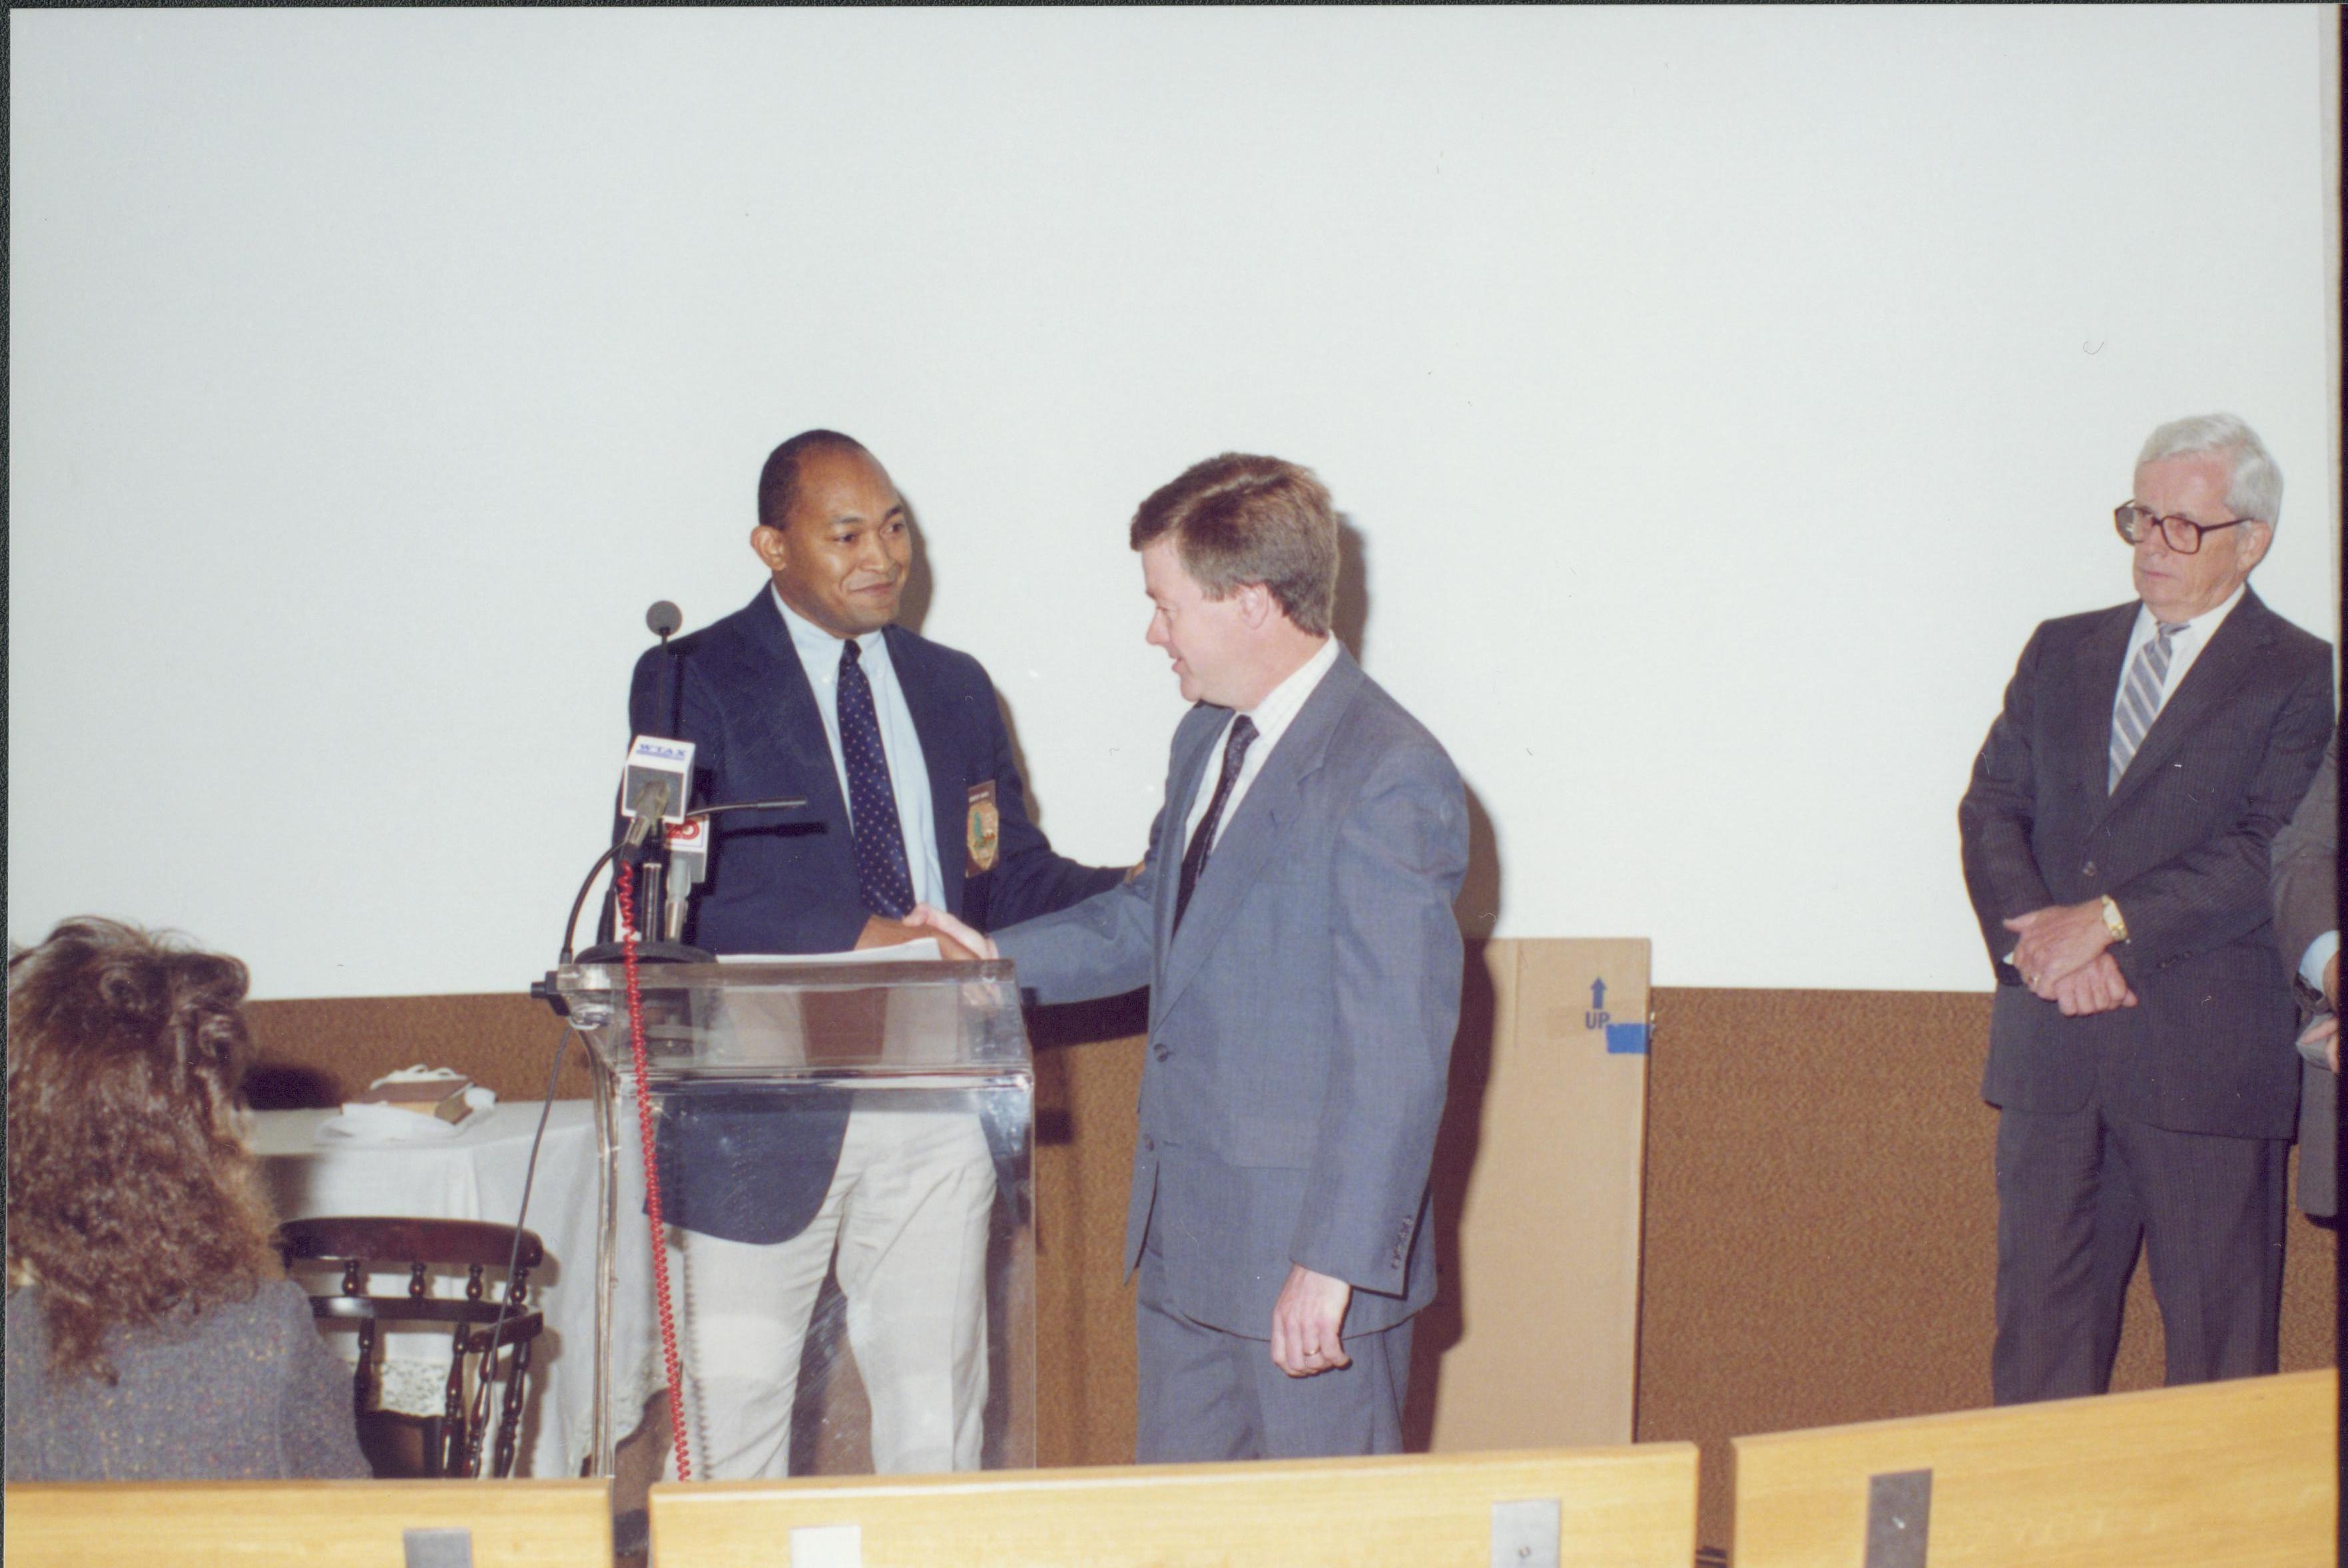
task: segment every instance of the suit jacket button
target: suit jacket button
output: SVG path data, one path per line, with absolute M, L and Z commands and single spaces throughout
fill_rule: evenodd
M 2085 875 L 2090 878 L 2095 877 L 2097 873 L 2096 865 L 2093 860 L 2089 860 L 2085 863 L 2083 870 Z
M 1154 1054 L 1157 1060 L 1163 1062 L 1170 1058 L 1171 1050 L 1162 1045 L 1155 1047 Z

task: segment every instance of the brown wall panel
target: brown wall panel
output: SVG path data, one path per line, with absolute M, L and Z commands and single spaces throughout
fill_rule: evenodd
M 246 1005 L 259 1057 L 248 1082 L 248 1095 L 261 1109 L 332 1106 L 362 1091 L 376 1077 L 417 1064 L 459 1069 L 505 1099 L 535 1101 L 543 1097 L 555 1047 L 563 1038 L 564 1025 L 548 1007 L 521 994 L 256 1001 Z M 574 1039 L 565 1049 L 558 1097 L 584 1098 L 592 1091 L 584 1046 Z
M 1725 1547 L 1730 1542 L 1730 1437 L 1987 1406 L 1997 1212 L 1992 1163 L 1996 1113 L 1978 1098 L 1990 1011 L 1989 995 L 1673 988 L 1658 991 L 1650 1067 L 1638 1439 L 1697 1440 L 1704 1448 L 1700 1542 Z M 2282 1360 L 2286 1371 L 2333 1364 L 2334 1233 L 2293 1215 L 2287 1252 Z M 2161 1377 L 2157 1316 L 2140 1267 L 2114 1380 L 2119 1389 L 2157 1386 Z
M 1036 1066 L 1035 1181 L 1037 1274 L 1037 1452 L 1044 1467 L 1132 1462 L 1135 1432 L 1134 1292 L 1122 1276 L 1123 1236 L 1147 1026 L 1146 996 L 1138 995 L 1101 1004 L 1041 1010 L 1030 1016 Z

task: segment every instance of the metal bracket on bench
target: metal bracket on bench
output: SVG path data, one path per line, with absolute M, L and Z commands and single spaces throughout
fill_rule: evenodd
M 1557 1568 L 1560 1561 L 1561 1506 L 1557 1498 L 1493 1502 L 1491 1509 L 1489 1568 Z
M 403 1532 L 405 1568 L 473 1568 L 472 1537 L 469 1528 L 411 1529 Z
M 1870 1477 L 1864 1562 L 1864 1568 L 1926 1568 L 1932 1471 L 1929 1469 L 1878 1473 Z

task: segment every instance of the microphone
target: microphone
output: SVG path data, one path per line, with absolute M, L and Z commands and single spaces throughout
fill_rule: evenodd
M 644 781 L 632 808 L 625 812 L 632 820 L 625 837 L 625 846 L 632 850 L 640 849 L 649 836 L 652 827 L 661 820 L 667 803 L 668 785 L 664 779 L 654 777 Z
M 669 645 L 669 638 L 682 624 L 682 612 L 673 601 L 658 600 L 648 608 L 645 618 L 647 626 L 660 638 L 660 648 L 668 660 L 663 695 L 664 710 L 657 717 L 665 732 L 673 735 L 678 733 L 684 660 L 682 654 Z
M 710 826 L 706 813 L 689 814 L 684 821 L 667 827 L 664 835 L 669 863 L 664 936 L 670 943 L 682 943 L 691 891 L 705 878 Z
M 705 879 L 709 816 L 745 810 L 763 812 L 798 810 L 807 805 L 804 798 L 776 798 L 705 806 L 678 815 L 670 840 L 677 868 L 666 917 L 672 931 L 682 928 L 681 906 L 693 886 Z M 558 965 L 568 966 L 573 962 L 572 937 L 588 892 L 605 866 L 625 851 L 616 843 L 598 859 L 575 895 Z M 641 962 L 715 963 L 714 955 L 673 938 L 665 942 L 646 940 L 639 947 Z M 576 954 L 581 965 L 607 965 L 620 962 L 624 952 L 620 942 L 606 939 Z M 570 1016 L 551 975 L 532 985 L 531 995 L 548 1002 L 560 1016 Z M 696 830 L 698 848 L 684 841 L 687 830 Z M 647 799 L 646 819 L 659 810 Z
M 646 846 L 657 824 L 683 825 L 687 818 L 695 744 L 656 734 L 633 736 L 624 768 L 619 799 L 620 815 L 628 824 L 623 836 L 601 855 L 576 894 L 565 932 L 561 964 L 571 964 L 580 913 L 597 875 L 616 859 L 644 869 L 638 886 L 643 902 L 636 920 L 642 934 L 638 956 L 647 962 L 707 962 L 708 954 L 656 940 L 662 923 L 662 869 L 655 855 L 648 866 Z M 658 600 L 647 608 L 644 624 L 658 636 L 666 665 L 659 674 L 651 722 L 672 737 L 679 731 L 684 655 L 668 639 L 682 626 L 682 612 L 673 601 Z M 601 922 L 602 940 L 578 955 L 582 963 L 617 962 L 624 950 L 615 937 L 616 881 L 606 895 Z M 671 905 L 704 874 L 698 866 L 668 897 Z M 558 1014 L 566 1007 L 549 994 Z M 671 913 L 667 922 L 677 924 L 678 915 Z
M 695 746 L 694 742 L 642 735 L 635 737 L 626 760 L 622 789 L 623 816 L 630 820 L 623 853 L 639 852 L 659 822 L 681 823 L 685 818 Z

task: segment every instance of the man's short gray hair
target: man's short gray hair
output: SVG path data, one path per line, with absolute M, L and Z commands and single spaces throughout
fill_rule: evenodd
M 2137 469 L 2167 458 L 2219 452 L 2228 456 L 2232 464 L 2225 504 L 2238 516 L 2273 524 L 2278 521 L 2282 491 L 2282 479 L 2277 464 L 2256 433 L 2240 418 L 2230 414 L 2219 413 L 2181 418 L 2158 427 L 2147 441 L 2137 459 Z

